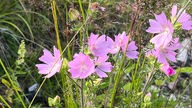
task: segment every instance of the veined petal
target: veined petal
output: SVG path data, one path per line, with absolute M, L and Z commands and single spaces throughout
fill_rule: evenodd
M 166 54 L 167 59 L 168 59 L 173 62 L 176 62 L 176 56 L 175 58 L 176 54 L 176 53 L 172 51 L 170 51 L 167 53 Z
M 54 60 L 54 58 L 52 54 L 50 53 L 52 52 L 50 52 L 46 49 L 43 50 L 44 54 L 38 59 L 41 61 L 47 64 L 48 64 Z
M 36 66 L 38 69 L 40 74 L 48 74 L 49 72 L 50 66 L 46 64 L 36 64 Z
M 135 41 L 131 41 L 128 46 L 128 50 L 130 51 L 134 50 L 137 50 L 139 48 L 135 45 Z
M 60 56 L 60 51 L 54 46 L 53 50 L 54 48 L 54 56 L 55 58 L 59 58 Z
M 162 31 L 162 27 L 161 24 L 156 21 L 156 20 L 151 19 L 149 20 L 150 26 L 146 31 L 150 33 L 160 33 Z
M 188 21 L 182 23 L 182 28 L 186 30 L 191 30 L 192 28 L 192 20 Z
M 109 76 L 104 72 L 101 70 L 97 68 L 96 69 L 96 73 L 100 78 L 107 77 Z
M 159 52 L 157 56 L 158 60 L 159 63 L 168 64 L 168 63 L 164 55 L 165 54 L 160 53 Z
M 135 59 L 138 58 L 138 54 L 140 54 L 136 51 L 127 51 L 126 54 L 127 57 L 131 59 Z
M 162 13 L 158 15 L 156 14 L 155 13 L 155 17 L 158 23 L 159 22 L 161 24 L 165 24 L 166 25 L 167 24 L 167 20 L 166 16 L 164 12 L 162 12 Z

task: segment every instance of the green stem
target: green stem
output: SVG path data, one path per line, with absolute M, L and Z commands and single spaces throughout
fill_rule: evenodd
M 0 94 L 0 100 L 9 108 L 11 108 L 8 103 L 7 103 L 4 99 Z
M 51 3 L 52 13 L 54 21 L 54 25 L 56 33 L 57 44 L 58 48 L 60 51 L 61 53 L 62 51 L 62 49 L 59 35 L 58 22 L 56 10 L 56 5 L 55 0 L 51 0 Z
M 81 83 L 81 90 L 80 88 L 81 96 L 81 108 L 85 108 L 84 103 L 84 94 L 83 92 L 84 88 L 83 90 L 84 86 L 84 82 L 82 78 Z
M 30 101 L 30 106 L 29 104 L 28 108 L 32 108 L 31 107 L 37 95 L 42 87 L 46 80 L 46 78 L 44 78 L 43 82 L 41 84 L 35 94 L 31 102 Z
M 145 93 L 147 86 L 153 77 L 153 76 L 155 73 L 155 65 L 157 61 L 156 59 L 152 68 L 152 71 L 151 71 L 149 76 L 148 77 L 146 82 L 142 91 L 143 95 L 145 95 Z
M 125 54 L 124 54 L 122 62 L 118 72 L 115 76 L 115 82 L 114 86 L 112 90 L 112 96 L 110 101 L 111 103 L 110 104 L 110 108 L 113 108 L 115 96 L 116 95 L 117 87 L 119 83 L 120 78 L 123 73 L 123 69 L 124 63 L 126 56 L 125 58 Z
M 85 20 L 85 16 L 84 11 L 83 9 L 81 0 L 78 0 L 80 8 L 82 14 L 83 20 Z
M 18 91 L 17 90 L 17 89 L 14 84 L 14 83 L 11 78 L 9 74 L 2 61 L 0 57 L 0 63 L 2 66 L 6 74 L 6 75 L 8 78 L 12 86 L 16 93 L 16 94 L 18 97 L 24 108 L 26 108 L 26 106 Z

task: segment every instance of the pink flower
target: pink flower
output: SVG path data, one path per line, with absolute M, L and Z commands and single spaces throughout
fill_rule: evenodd
M 96 34 L 91 33 L 90 38 L 88 40 L 88 47 L 90 51 L 93 55 L 98 57 L 99 56 L 105 56 L 111 51 L 109 51 L 113 41 L 112 40 L 112 39 L 107 36 L 103 35 L 99 37 L 99 35 L 94 35 Z
M 129 58 L 133 59 L 138 58 L 137 56 L 139 53 L 135 50 L 137 50 L 137 46 L 136 46 L 134 41 L 131 41 L 129 44 L 128 42 L 129 36 L 126 35 L 126 32 L 121 33 L 123 34 L 117 34 L 119 35 L 115 36 L 115 40 L 114 44 L 112 48 L 112 52 L 114 52 L 111 54 L 114 54 L 118 52 L 119 52 L 119 51 L 121 48 L 124 53 L 126 51 L 126 56 Z M 127 49 L 128 50 L 124 50 L 126 49 L 127 42 L 128 44 Z
M 175 74 L 176 74 L 176 73 L 172 67 L 170 66 L 168 65 L 170 64 L 163 64 L 163 66 L 161 68 L 162 72 L 163 70 L 164 72 L 167 76 L 171 76 Z
M 176 57 L 175 57 L 177 53 L 174 51 L 180 48 L 181 46 L 178 41 L 179 41 L 179 38 L 176 38 L 172 40 L 167 46 L 158 48 L 150 51 L 151 54 L 149 55 L 155 55 L 153 56 L 157 57 L 159 63 L 168 64 L 167 59 L 173 62 L 176 62 Z
M 159 48 L 161 46 L 165 47 L 172 39 L 172 35 L 174 30 L 173 31 L 173 27 L 170 21 L 169 20 L 168 21 L 164 12 L 163 11 L 160 15 L 156 15 L 155 13 L 155 18 L 156 18 L 155 20 L 151 19 L 149 20 L 150 26 L 146 31 L 150 33 L 158 33 L 158 34 L 154 36 L 156 37 L 154 37 L 149 41 L 155 45 L 155 48 Z
M 134 59 L 138 58 L 138 56 L 139 52 L 135 51 L 139 48 L 135 45 L 135 41 L 131 41 L 128 45 L 126 52 L 126 56 L 129 58 Z M 125 45 L 123 49 L 125 49 L 126 46 Z
M 50 52 L 49 51 L 45 49 L 43 50 L 44 54 L 45 55 L 43 55 L 38 59 L 41 61 L 45 63 L 46 64 L 36 64 L 37 69 L 38 67 L 39 73 L 40 74 L 44 74 L 46 75 L 45 78 L 49 78 L 56 74 L 56 72 L 59 72 L 62 64 L 62 59 L 60 57 L 60 52 L 54 45 L 54 55 L 50 54 L 52 53 Z
M 173 24 L 177 18 L 178 18 L 177 22 L 181 24 L 182 24 L 182 29 L 189 30 L 191 30 L 192 28 L 192 23 L 191 16 L 185 12 L 185 9 L 184 12 L 182 7 L 177 13 L 177 5 L 173 5 L 171 12 L 171 16 L 172 22 Z
M 74 78 L 84 79 L 90 75 L 95 72 L 95 68 L 94 63 L 90 58 L 90 57 L 80 52 L 79 54 L 75 54 L 74 57 L 74 59 L 68 63 L 69 67 L 70 67 L 69 71 L 71 74 L 73 79 Z
M 101 78 L 106 77 L 108 77 L 106 73 L 104 72 L 111 72 L 111 71 L 113 67 L 110 62 L 106 62 L 108 58 L 108 56 L 102 56 L 104 57 L 99 57 L 95 59 L 95 64 L 96 68 L 95 71 L 97 75 Z

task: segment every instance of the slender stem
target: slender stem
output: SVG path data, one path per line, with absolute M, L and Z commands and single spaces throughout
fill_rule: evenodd
M 155 65 L 157 61 L 158 60 L 155 60 L 152 70 L 150 73 L 149 77 L 148 77 L 146 82 L 142 91 L 143 95 L 144 95 L 148 84 L 151 80 L 152 79 L 154 74 L 155 74 Z
M 52 13 L 54 21 L 54 25 L 56 33 L 57 45 L 60 51 L 61 53 L 62 51 L 62 47 L 61 46 L 59 34 L 58 23 L 56 9 L 56 5 L 55 0 L 51 0 L 51 3 Z
M 0 57 L 0 63 L 2 66 L 6 74 L 6 75 L 8 78 L 12 86 L 16 93 L 16 94 L 21 102 L 24 108 L 26 108 L 26 106 L 18 91 L 17 90 L 16 85 L 15 87 L 14 83 L 11 78 L 9 74 L 2 61 Z
M 85 108 L 84 105 L 84 95 L 83 91 L 84 85 L 84 80 L 82 78 L 81 83 L 81 89 L 80 90 L 81 94 L 80 92 L 81 96 L 81 108 Z
M 5 101 L 3 97 L 0 95 L 0 100 L 9 108 L 11 108 L 9 104 Z
M 179 72 L 177 73 L 176 79 L 174 83 L 173 87 L 171 91 L 175 88 L 180 73 L 181 71 L 181 67 L 179 68 Z M 165 108 L 167 107 L 168 104 L 171 97 L 171 94 L 170 95 L 165 104 Z M 171 93 L 171 92 L 170 93 Z
M 44 78 L 43 82 L 42 82 L 34 96 L 31 102 L 30 101 L 30 106 L 29 104 L 28 108 L 32 108 L 31 107 L 37 95 L 45 82 L 47 78 Z

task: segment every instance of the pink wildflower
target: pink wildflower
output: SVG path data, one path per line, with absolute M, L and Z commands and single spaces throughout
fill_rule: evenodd
M 43 55 L 38 59 L 41 61 L 45 63 L 46 64 L 36 64 L 37 69 L 38 67 L 39 73 L 40 74 L 46 74 L 45 78 L 49 78 L 56 74 L 56 72 L 59 72 L 62 64 L 62 59 L 60 59 L 60 52 L 54 45 L 54 55 L 50 54 L 52 53 L 50 52 L 49 51 L 45 49 L 43 50 L 44 54 L 45 55 Z
M 128 45 L 126 52 L 126 56 L 129 58 L 134 59 L 138 58 L 138 56 L 139 52 L 135 51 L 139 48 L 135 45 L 135 41 L 131 41 Z M 124 50 L 126 46 L 124 46 L 123 50 Z
M 68 63 L 69 67 L 70 67 L 69 71 L 71 74 L 73 79 L 74 78 L 84 79 L 90 75 L 95 72 L 95 67 L 93 62 L 90 58 L 90 57 L 82 53 L 78 53 L 80 54 L 75 54 L 74 57 L 74 59 Z
M 189 14 L 188 15 L 184 9 L 184 12 L 182 7 L 177 13 L 177 5 L 173 5 L 171 12 L 171 16 L 172 22 L 173 24 L 177 18 L 177 22 L 180 24 L 182 24 L 182 29 L 189 30 L 191 30 L 192 28 L 192 23 L 191 16 Z
M 155 48 L 159 48 L 160 46 L 164 46 L 163 47 L 167 45 L 172 39 L 172 35 L 174 30 L 173 31 L 173 27 L 170 21 L 169 20 L 168 21 L 164 12 L 163 11 L 160 15 L 156 15 L 155 13 L 155 16 L 156 20 L 151 19 L 149 20 L 150 26 L 146 31 L 150 33 L 158 33 L 158 34 L 154 36 L 156 37 L 154 37 L 149 41 L 155 45 Z
M 123 34 L 117 34 L 119 35 L 115 36 L 115 40 L 114 45 L 112 49 L 113 49 L 113 54 L 119 52 L 119 51 L 121 48 L 124 53 L 126 48 L 126 46 L 129 38 L 130 37 L 126 35 L 126 32 L 121 33 Z M 130 42 L 127 47 L 126 54 L 127 57 L 133 59 L 137 58 L 138 52 L 135 50 L 137 50 L 137 46 L 136 46 L 134 41 L 130 41 Z
M 176 62 L 176 57 L 175 57 L 177 53 L 175 52 L 173 52 L 181 47 L 181 46 L 178 41 L 179 41 L 179 38 L 176 38 L 174 39 L 169 43 L 170 44 L 164 47 L 162 47 L 152 50 L 151 49 L 151 53 L 154 53 L 150 55 L 152 55 L 156 57 L 157 57 L 159 63 L 168 64 L 167 59 L 173 62 Z
M 163 70 L 164 72 L 167 76 L 171 76 L 175 74 L 176 74 L 176 73 L 172 67 L 170 66 L 168 65 L 170 64 L 163 64 L 163 66 L 161 68 L 162 72 Z
M 111 72 L 112 68 L 113 68 L 110 62 L 106 62 L 108 58 L 108 56 L 104 56 L 102 57 L 97 57 L 99 58 L 95 59 L 95 63 L 96 69 L 95 68 L 96 73 L 100 78 L 107 77 L 107 74 L 104 72 Z
M 93 55 L 98 57 L 99 56 L 106 56 L 108 54 L 112 43 L 111 44 L 112 40 L 111 42 L 112 39 L 107 36 L 103 35 L 99 37 L 99 35 L 94 35 L 96 34 L 91 33 L 90 38 L 88 40 L 88 47 L 90 51 Z

